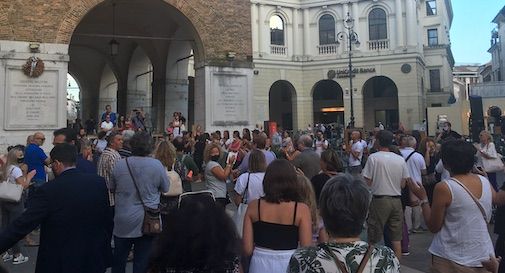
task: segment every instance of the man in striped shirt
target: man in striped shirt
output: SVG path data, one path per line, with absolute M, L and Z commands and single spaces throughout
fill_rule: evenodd
M 99 159 L 97 168 L 98 170 L 98 175 L 104 177 L 107 184 L 107 188 L 110 189 L 110 184 L 112 173 L 116 163 L 122 158 L 118 151 L 122 148 L 123 144 L 123 138 L 121 134 L 116 132 L 112 132 L 107 139 L 107 146 L 101 155 Z M 109 198 L 110 206 L 114 206 L 114 195 L 109 189 Z

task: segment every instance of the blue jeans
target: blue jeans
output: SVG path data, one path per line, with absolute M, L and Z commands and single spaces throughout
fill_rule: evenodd
M 133 273 L 146 273 L 148 268 L 148 264 L 151 252 L 152 244 L 154 237 L 150 236 L 144 236 L 137 238 L 121 238 L 114 236 L 114 255 L 113 260 L 112 273 L 125 273 L 125 269 L 129 252 L 134 245 Z

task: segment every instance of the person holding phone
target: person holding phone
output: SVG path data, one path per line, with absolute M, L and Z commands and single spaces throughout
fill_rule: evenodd
M 207 185 L 208 189 L 214 194 L 217 203 L 224 209 L 229 202 L 227 195 L 227 191 L 226 180 L 231 173 L 233 164 L 236 158 L 234 157 L 229 158 L 224 169 L 218 162 L 222 152 L 221 147 L 215 143 L 211 143 L 206 146 L 204 153 L 204 159 L 206 163 L 204 172 Z

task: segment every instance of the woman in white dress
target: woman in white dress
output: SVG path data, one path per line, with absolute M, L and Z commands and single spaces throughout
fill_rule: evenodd
M 2 183 L 10 183 L 22 185 L 26 189 L 29 185 L 31 180 L 37 171 L 33 170 L 27 174 L 23 174 L 23 172 L 19 166 L 24 161 L 24 152 L 19 148 L 12 148 L 8 153 L 5 164 L 2 166 L 0 175 L 1 181 L 5 181 Z M 2 228 L 6 227 L 22 214 L 24 210 L 24 197 L 18 202 L 1 201 L 0 205 L 2 216 Z M 11 249 L 2 256 L 4 263 L 8 261 L 12 260 L 15 265 L 27 262 L 29 258 L 23 255 L 21 251 L 21 241 L 15 244 Z

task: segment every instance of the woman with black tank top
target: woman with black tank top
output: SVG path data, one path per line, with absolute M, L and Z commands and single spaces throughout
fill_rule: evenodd
M 298 190 L 297 178 L 294 166 L 286 160 L 280 159 L 272 162 L 267 168 L 263 182 L 265 197 L 250 203 L 247 210 L 244 221 L 243 246 L 245 256 L 252 256 L 248 273 L 269 273 L 286 272 L 290 257 L 299 246 L 309 246 L 312 242 L 311 214 L 308 206 L 300 202 L 302 198 Z

